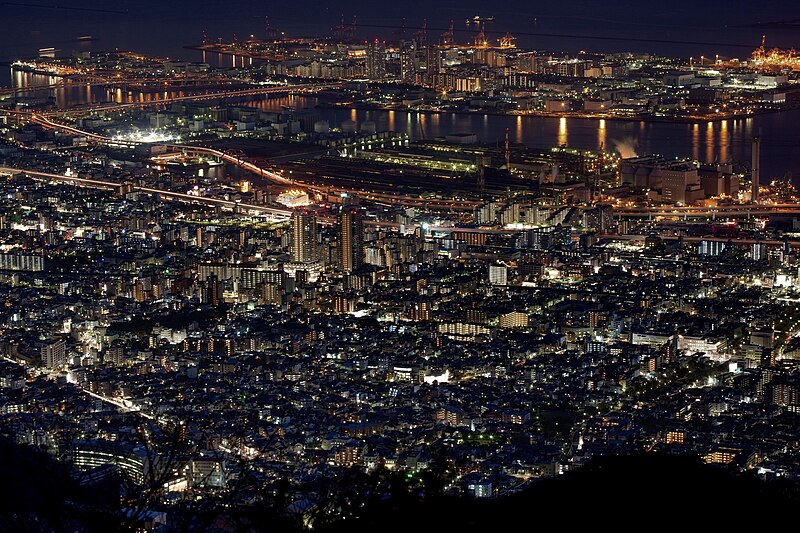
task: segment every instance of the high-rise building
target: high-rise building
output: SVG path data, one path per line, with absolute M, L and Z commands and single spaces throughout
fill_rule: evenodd
M 43 343 L 40 350 L 41 359 L 45 367 L 49 369 L 57 369 L 63 366 L 66 362 L 66 341 L 63 339 L 56 339 Z
M 758 203 L 759 199 L 760 169 L 760 137 L 754 137 L 752 141 L 751 178 L 752 182 L 751 187 L 751 199 L 752 203 Z
M 349 273 L 359 269 L 364 263 L 364 244 L 363 217 L 358 209 L 345 207 L 340 212 L 338 217 L 339 227 L 339 265 L 341 271 Z
M 203 299 L 203 303 L 205 303 L 214 306 L 219 306 L 222 301 L 223 295 L 223 285 L 217 275 L 211 274 L 206 278 L 205 283 Z
M 374 80 L 384 80 L 386 77 L 386 50 L 384 42 L 376 39 L 373 41 L 369 41 L 367 45 L 366 56 L 366 74 L 369 79 Z
M 410 83 L 414 83 L 417 69 L 416 67 L 417 53 L 416 45 L 414 41 L 402 43 L 400 54 L 400 77 L 403 82 Z
M 442 54 L 440 48 L 436 46 L 429 46 L 426 51 L 426 56 L 425 60 L 426 66 L 426 72 L 429 77 L 440 73 L 442 66 Z
M 318 258 L 317 247 L 317 218 L 315 214 L 303 211 L 297 210 L 292 213 L 292 261 L 296 263 L 309 263 L 316 262 Z

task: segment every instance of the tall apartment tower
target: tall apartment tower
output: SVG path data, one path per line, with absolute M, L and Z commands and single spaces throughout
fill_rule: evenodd
M 359 269 L 364 263 L 364 242 L 363 219 L 362 215 L 358 209 L 347 207 L 343 207 L 339 214 L 338 220 L 339 226 L 339 237 L 338 241 L 339 253 L 339 266 L 341 271 L 348 273 Z
M 297 210 L 292 213 L 292 261 L 296 263 L 311 263 L 317 261 L 318 257 L 317 242 L 317 218 L 315 214 Z
M 366 56 L 366 76 L 371 80 L 385 80 L 386 76 L 386 50 L 384 42 L 375 39 L 374 41 L 369 41 L 367 45 Z
M 410 83 L 414 83 L 416 74 L 416 58 L 417 54 L 416 43 L 412 41 L 401 42 L 400 59 L 400 77 L 403 82 Z
M 759 199 L 760 169 L 760 137 L 754 137 L 752 141 L 751 180 L 752 179 L 751 199 L 752 203 L 757 203 Z

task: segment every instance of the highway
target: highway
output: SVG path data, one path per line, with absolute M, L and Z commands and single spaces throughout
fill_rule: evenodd
M 131 185 L 133 191 L 158 195 L 162 198 L 196 204 L 227 208 L 235 211 L 252 213 L 258 216 L 264 216 L 274 221 L 285 221 L 291 217 L 293 210 L 238 202 L 223 199 L 199 196 L 175 191 Z M 9 174 L 22 173 L 34 179 L 76 186 L 108 190 L 114 190 L 126 184 L 123 183 L 34 171 L 16 168 L 0 167 L 0 174 Z M 751 238 L 734 238 L 722 236 L 682 236 L 683 242 L 692 243 L 704 241 L 727 242 L 742 245 L 762 244 L 772 246 L 779 246 L 788 243 L 794 246 L 800 246 L 800 240 L 792 239 L 785 241 Z M 509 235 L 518 233 L 525 230 L 517 229 L 472 227 L 431 226 L 426 229 L 433 232 L 477 233 L 499 235 Z M 628 234 L 603 234 L 597 236 L 600 241 L 644 241 L 648 235 Z M 400 224 L 392 222 L 365 220 L 365 224 L 395 230 L 400 229 Z M 319 217 L 319 222 L 324 225 L 332 225 L 336 223 L 334 217 Z M 658 236 L 664 240 L 679 240 L 679 236 Z
M 747 245 L 761 244 L 773 246 L 780 246 L 788 243 L 794 246 L 800 245 L 800 240 L 794 239 L 783 240 L 748 238 L 738 238 L 723 236 L 675 236 L 669 235 L 665 236 L 659 235 L 655 235 L 663 240 L 678 240 L 682 239 L 685 243 L 706 241 L 713 242 L 721 242 L 725 243 L 730 242 L 734 244 Z M 623 235 L 615 234 L 603 234 L 597 236 L 600 240 L 623 241 L 643 241 L 649 236 L 645 235 L 627 234 Z
M 779 214 L 800 214 L 800 204 L 796 203 L 736 205 L 711 207 L 684 206 L 680 207 L 626 207 L 614 209 L 614 215 L 626 218 L 662 217 L 679 218 L 724 218 L 761 217 Z
M 342 83 L 336 82 L 328 83 L 296 85 L 273 85 L 229 91 L 220 91 L 212 93 L 197 94 L 152 100 L 145 102 L 138 102 L 103 104 L 98 104 L 82 107 L 71 108 L 61 113 L 97 111 L 114 111 L 135 108 L 142 108 L 186 101 L 195 101 L 232 98 L 244 96 L 251 96 L 275 93 L 306 92 L 311 92 L 323 89 L 340 87 Z
M 478 203 L 473 201 L 461 200 L 432 199 L 420 197 L 366 191 L 329 186 L 318 186 L 295 180 L 290 179 L 281 174 L 259 166 L 238 156 L 214 149 L 201 146 L 161 143 L 169 149 L 212 156 L 229 163 L 239 166 L 245 170 L 276 183 L 308 189 L 319 193 L 356 195 L 364 199 L 388 205 L 401 205 L 407 207 L 421 207 L 459 211 L 471 211 Z M 41 114 L 32 114 L 29 119 L 45 128 L 56 129 L 83 136 L 92 141 L 112 146 L 117 146 L 131 148 L 147 143 L 117 139 L 96 134 L 54 121 Z M 191 100 L 195 97 L 183 97 Z
M 211 148 L 192 145 L 170 144 L 163 143 L 167 148 L 184 152 L 201 154 L 214 157 L 276 183 L 294 187 L 299 187 L 324 194 L 350 194 L 381 204 L 388 205 L 457 211 L 472 211 L 479 203 L 473 201 L 461 200 L 434 199 L 422 197 L 375 192 L 331 186 L 314 185 L 291 179 L 280 173 L 257 165 L 239 156 Z M 776 204 L 736 205 L 709 207 L 681 206 L 659 207 L 614 207 L 614 216 L 622 218 L 666 217 L 671 218 L 695 218 L 708 219 L 723 218 L 761 217 L 779 214 L 790 215 L 800 215 L 800 204 L 790 203 Z M 46 128 L 56 129 L 83 136 L 91 141 L 112 146 L 132 148 L 145 143 L 138 141 L 115 139 L 86 131 L 52 120 L 43 114 L 32 113 L 27 116 L 34 122 Z M 238 95 L 255 94 L 260 91 L 285 90 L 291 86 L 267 89 L 262 88 L 195 96 L 187 96 L 158 101 L 165 104 L 170 101 L 190 101 L 222 95 Z M 141 103 L 115 105 L 104 110 L 137 106 Z M 307 88 L 314 87 L 319 88 L 337 85 L 330 85 L 296 86 Z M 24 114 L 20 112 L 9 113 Z
M 229 208 L 234 210 L 245 211 L 269 218 L 276 221 L 288 220 L 291 216 L 291 210 L 259 205 L 242 203 L 223 199 L 206 197 L 162 189 L 132 185 L 133 191 L 159 195 L 172 200 Z M 126 184 L 114 182 L 49 173 L 14 168 L 0 167 L 0 174 L 9 174 L 22 173 L 34 179 L 51 182 L 57 182 L 75 186 L 113 190 Z
M 292 85 L 268 85 L 251 88 L 226 91 L 218 91 L 210 93 L 195 94 L 138 102 L 95 104 L 74 107 L 54 112 L 40 113 L 36 116 L 48 116 L 64 115 L 77 112 L 83 113 L 94 111 L 117 111 L 126 109 L 151 107 L 186 101 L 195 101 L 232 98 L 244 96 L 251 96 L 267 94 L 279 94 L 295 92 L 313 92 L 318 90 L 341 87 L 341 82 Z M 35 113 L 0 109 L 0 112 L 30 116 Z M 39 88 L 57 88 L 63 86 L 63 82 L 56 84 Z M 85 85 L 109 85 L 106 83 L 97 81 Z M 117 80 L 116 84 L 122 84 L 125 80 Z
M 253 213 L 260 216 L 264 216 L 274 221 L 284 221 L 290 218 L 293 210 L 238 202 L 227 200 L 193 195 L 169 190 L 131 185 L 133 191 L 159 195 L 162 198 L 190 203 L 208 205 Z M 18 173 L 22 173 L 36 180 L 61 183 L 68 185 L 106 190 L 114 190 L 126 184 L 123 183 L 34 171 L 18 168 L 0 167 L 0 175 L 4 174 L 11 175 Z M 486 230 L 478 228 L 458 228 L 434 226 L 427 228 L 431 231 L 454 231 L 474 233 L 481 233 L 487 231 L 491 233 L 516 233 L 511 230 Z M 400 228 L 400 224 L 392 222 L 365 220 L 364 224 L 396 230 Z M 324 225 L 333 225 L 337 220 L 333 217 L 319 217 L 319 222 Z

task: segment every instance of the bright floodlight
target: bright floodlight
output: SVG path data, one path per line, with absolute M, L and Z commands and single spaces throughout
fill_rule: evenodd
M 139 129 L 126 132 L 121 132 L 114 136 L 114 140 L 119 141 L 124 141 L 146 143 L 171 142 L 181 139 L 178 135 L 168 132 L 149 130 L 137 130 Z

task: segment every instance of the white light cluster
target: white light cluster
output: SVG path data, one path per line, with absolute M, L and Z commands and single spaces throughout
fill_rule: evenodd
M 141 130 L 135 129 L 127 132 L 122 132 L 118 133 L 114 136 L 114 140 L 119 141 L 125 141 L 145 143 L 171 142 L 180 140 L 179 136 L 175 134 L 166 132 L 150 130 Z

